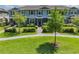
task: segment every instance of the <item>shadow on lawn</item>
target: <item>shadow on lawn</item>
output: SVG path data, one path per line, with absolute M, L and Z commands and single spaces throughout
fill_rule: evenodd
M 36 50 L 38 53 L 43 54 L 52 54 L 56 53 L 58 48 L 54 48 L 54 47 L 51 43 L 47 42 L 48 43 L 41 44 Z

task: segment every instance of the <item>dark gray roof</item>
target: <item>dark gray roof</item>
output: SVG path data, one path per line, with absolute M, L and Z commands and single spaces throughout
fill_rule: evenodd
M 72 9 L 77 9 L 79 8 L 73 7 L 69 8 Z
M 7 13 L 7 11 L 5 9 L 1 8 L 0 7 L 0 12 L 4 12 Z
M 26 5 L 22 6 L 21 5 L 20 10 L 32 10 L 45 9 L 55 9 L 53 8 L 57 7 L 57 9 L 69 9 L 69 7 L 62 5 L 27 5 L 25 6 Z

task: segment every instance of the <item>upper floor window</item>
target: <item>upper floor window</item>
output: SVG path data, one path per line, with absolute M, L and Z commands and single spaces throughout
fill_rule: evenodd
M 70 13 L 73 14 L 73 12 Z
M 43 11 L 42 10 L 38 10 L 38 14 L 41 15 L 43 14 Z
M 73 12 L 76 14 L 78 14 L 78 11 Z
M 22 10 L 22 14 L 24 14 L 24 10 Z
M 35 14 L 35 12 L 36 11 L 32 10 L 30 12 L 31 15 Z

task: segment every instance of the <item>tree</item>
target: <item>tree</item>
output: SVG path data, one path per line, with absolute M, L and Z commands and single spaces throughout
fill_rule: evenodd
M 14 14 L 13 19 L 18 25 L 19 29 L 19 33 L 20 33 L 21 23 L 22 23 L 26 22 L 24 21 L 27 20 L 27 17 L 23 16 L 21 13 L 14 11 Z
M 72 17 L 71 21 L 76 27 L 77 28 L 76 33 L 78 32 L 79 26 L 79 16 L 75 16 L 73 17 Z
M 55 32 L 55 39 L 53 44 L 54 44 L 55 47 L 56 45 L 56 32 L 62 31 L 61 30 L 64 22 L 64 18 L 62 14 L 60 13 L 59 12 L 55 7 L 55 9 L 51 11 L 51 16 L 50 14 L 51 18 L 48 22 L 48 28 L 51 32 Z
M 76 25 L 77 26 L 79 26 L 79 17 L 77 16 L 76 16 L 71 19 L 72 23 Z
M 64 8 L 66 9 L 62 10 L 62 15 L 66 15 L 68 11 L 68 9 Z

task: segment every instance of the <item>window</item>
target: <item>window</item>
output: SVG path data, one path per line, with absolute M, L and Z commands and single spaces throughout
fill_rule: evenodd
M 31 14 L 33 14 L 33 11 L 31 11 Z
M 38 14 L 41 15 L 43 14 L 43 11 L 42 10 L 38 10 Z
M 35 11 L 33 9 L 32 11 L 31 9 L 30 14 L 33 15 Z
M 77 14 L 76 10 L 74 13 Z
M 73 14 L 73 12 L 70 13 Z

